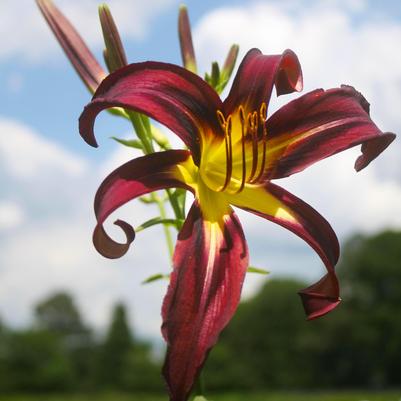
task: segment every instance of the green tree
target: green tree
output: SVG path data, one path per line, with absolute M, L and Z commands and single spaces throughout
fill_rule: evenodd
M 79 311 L 74 302 L 71 295 L 65 292 L 59 292 L 50 296 L 36 305 L 35 310 L 36 323 L 39 328 L 48 330 L 66 337 L 71 336 L 79 335 L 87 331 L 87 330 L 82 321 Z
M 327 321 L 326 334 L 326 345 L 323 353 L 330 361 L 333 384 L 340 386 L 366 386 L 375 387 L 398 386 L 401 382 L 401 322 L 399 318 L 401 314 L 401 232 L 386 231 L 373 236 L 355 236 L 348 241 L 343 248 L 343 254 L 338 268 L 342 289 L 343 302 L 334 318 Z M 321 369 L 325 369 L 321 360 Z
M 73 385 L 73 370 L 69 359 L 62 345 L 58 336 L 48 331 L 29 330 L 18 332 L 8 332 L 2 339 L 2 343 L 6 345 L 2 350 L 0 358 L 0 370 L 2 374 L 0 383 L 2 391 L 7 392 L 13 391 L 24 392 L 29 392 L 58 391 L 70 389 Z
M 105 337 L 104 341 L 99 348 L 99 356 L 97 364 L 97 381 L 100 387 L 113 389 L 145 392 L 163 390 L 163 386 L 159 372 L 160 368 L 159 364 L 152 361 L 151 354 L 151 346 L 134 338 L 127 320 L 127 315 L 125 306 L 119 302 L 114 308 L 112 313 L 111 322 Z
M 401 382 L 401 303 L 401 232 L 386 231 L 373 236 L 355 236 L 344 244 L 341 259 L 337 269 L 341 285 L 343 301 L 339 307 L 328 315 L 310 322 L 306 321 L 295 292 L 303 285 L 292 280 L 270 280 L 255 297 L 241 305 L 235 318 L 223 334 L 220 343 L 212 353 L 207 365 L 206 383 L 217 388 L 246 388 L 251 389 L 281 387 L 286 389 L 304 387 L 380 387 L 399 386 Z
M 45 330 L 58 336 L 65 351 L 69 356 L 73 369 L 75 380 L 75 387 L 83 388 L 87 388 L 91 385 L 92 377 L 93 360 L 95 353 L 95 346 L 91 331 L 83 322 L 79 311 L 71 295 L 65 292 L 57 292 L 37 304 L 35 308 L 35 326 L 41 330 Z
M 280 387 L 291 388 L 302 386 L 308 378 L 309 370 L 305 368 L 308 342 L 305 341 L 304 334 L 308 327 L 297 292 L 304 285 L 294 280 L 269 280 L 259 293 L 251 300 L 241 305 L 235 318 L 223 334 L 220 343 L 213 352 L 207 366 L 206 383 L 212 386 L 229 388 L 233 386 L 248 389 L 255 389 Z
M 127 320 L 125 305 L 119 303 L 114 308 L 112 314 L 111 322 L 104 341 L 100 346 L 97 378 L 100 385 L 107 387 L 123 389 L 126 387 L 124 374 L 128 370 L 129 364 L 129 355 L 133 344 L 133 340 Z

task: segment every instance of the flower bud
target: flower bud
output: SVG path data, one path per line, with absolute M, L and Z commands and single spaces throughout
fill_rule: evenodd
M 179 11 L 178 29 L 181 52 L 184 67 L 190 71 L 196 73 L 197 71 L 196 60 L 195 55 L 192 38 L 190 23 L 186 5 L 181 5 Z
M 239 49 L 239 45 L 235 44 L 233 45 L 232 45 L 227 56 L 221 72 L 221 75 L 228 81 L 230 78 L 234 68 L 238 55 Z
M 105 71 L 101 67 L 81 37 L 69 21 L 52 2 L 51 0 L 36 0 L 40 10 L 76 71 L 89 90 L 94 93 L 100 83 L 106 75 Z
M 104 58 L 107 66 L 110 72 L 112 72 L 128 64 L 125 52 L 123 47 L 122 42 L 115 23 L 109 8 L 106 4 L 99 5 L 99 16 L 106 48 L 104 52 Z

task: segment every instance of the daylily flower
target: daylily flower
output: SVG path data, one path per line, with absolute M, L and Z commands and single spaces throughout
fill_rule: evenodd
M 285 227 L 307 242 L 318 253 L 328 271 L 318 282 L 300 292 L 308 318 L 312 319 L 327 313 L 339 303 L 339 287 L 334 268 L 339 256 L 338 240 L 329 223 L 313 208 L 271 181 L 299 172 L 315 162 L 356 145 L 363 145 L 355 166 L 357 172 L 365 167 L 396 138 L 393 133 L 382 133 L 369 117 L 369 105 L 360 93 L 348 86 L 327 90 L 318 89 L 290 102 L 269 117 L 267 111 L 273 87 L 279 95 L 302 90 L 302 75 L 298 59 L 290 49 L 280 55 L 265 56 L 255 49 L 249 51 L 240 66 L 227 99 L 223 103 L 216 92 L 200 77 L 178 66 L 157 62 L 148 62 L 132 64 L 116 71 L 103 81 L 80 117 L 80 134 L 89 145 L 97 146 L 93 131 L 96 115 L 105 108 L 120 107 L 145 114 L 169 128 L 182 139 L 188 150 L 169 150 L 134 159 L 116 169 L 101 184 L 95 199 L 96 226 L 93 238 L 97 250 L 106 257 L 117 258 L 126 253 L 135 235 L 131 225 L 120 220 L 115 221 L 126 233 L 126 243 L 118 243 L 109 237 L 102 225 L 108 216 L 126 202 L 150 192 L 171 187 L 184 188 L 193 193 L 195 199 L 177 239 L 173 262 L 173 270 L 162 310 L 163 323 L 162 331 L 168 346 L 163 373 L 167 382 L 171 401 L 186 401 L 210 349 L 216 342 L 219 334 L 233 316 L 239 302 L 242 285 L 248 265 L 248 249 L 241 226 L 232 206 L 243 209 Z

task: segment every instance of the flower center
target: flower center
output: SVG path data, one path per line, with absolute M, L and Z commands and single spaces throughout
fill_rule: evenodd
M 244 188 L 246 183 L 255 184 L 259 183 L 263 177 L 266 165 L 266 147 L 267 140 L 266 119 L 267 107 L 263 102 L 258 111 L 250 112 L 246 115 L 242 105 L 239 106 L 237 112 L 229 115 L 227 119 L 219 109 L 217 112 L 217 117 L 224 134 L 224 141 L 220 141 L 216 144 L 212 142 L 204 147 L 202 154 L 201 169 L 201 175 L 203 180 L 209 188 L 217 192 L 240 193 Z

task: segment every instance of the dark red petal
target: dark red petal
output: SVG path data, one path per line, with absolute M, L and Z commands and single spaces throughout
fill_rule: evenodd
M 204 81 L 196 75 L 181 67 L 170 64 L 156 62 L 135 63 L 122 68 L 109 75 L 102 83 L 96 92 L 91 103 L 86 106 L 80 118 L 80 134 L 89 145 L 97 146 L 93 131 L 95 119 L 98 113 L 104 109 L 112 107 L 120 107 L 143 113 L 165 125 L 178 135 L 190 149 L 197 163 L 199 160 L 201 136 L 220 132 L 221 128 L 217 121 L 216 110 L 222 108 L 222 104 L 216 92 Z
M 295 91 L 301 91 L 303 86 L 302 73 L 299 61 L 295 53 L 290 50 L 286 50 L 282 55 L 264 55 L 257 49 L 251 49 L 244 58 L 235 77 L 231 90 L 227 98 L 224 102 L 224 108 L 226 115 L 232 113 L 241 103 L 247 112 L 258 110 L 264 101 L 268 106 L 274 84 L 278 95 L 286 94 Z
M 334 268 L 339 256 L 339 245 L 336 235 L 328 222 L 315 210 L 305 202 L 273 183 L 268 182 L 263 186 L 246 186 L 243 192 L 229 199 L 232 204 L 278 224 L 288 229 L 307 242 L 318 254 L 326 266 L 327 274 L 318 282 L 300 292 L 306 313 L 310 320 L 325 314 L 339 304 L 339 287 Z
M 270 179 L 285 177 L 300 171 L 320 160 L 357 145 L 363 144 L 362 149 L 363 155 L 358 158 L 355 167 L 358 171 L 365 167 L 387 147 L 394 139 L 395 135 L 391 133 L 382 133 L 369 117 L 369 105 L 362 95 L 353 88 L 348 86 L 332 89 L 326 91 L 319 89 L 309 93 L 289 103 L 280 109 L 268 119 L 267 123 L 268 138 L 267 147 L 277 149 L 270 158 L 267 176 Z
M 36 0 L 39 7 L 43 15 L 76 71 L 91 92 L 94 92 L 106 74 L 78 33 L 68 20 L 50 0 Z
M 168 385 L 171 401 L 186 401 L 209 351 L 216 342 L 220 333 L 233 316 L 239 302 L 241 290 L 248 263 L 248 250 L 241 226 L 232 209 L 218 222 L 212 223 L 203 219 L 199 205 L 195 201 L 179 235 L 174 256 L 174 269 L 167 294 L 165 298 L 162 311 L 163 321 L 162 331 L 168 345 L 167 353 L 163 373 Z
M 134 230 L 128 223 L 118 220 L 114 223 L 123 229 L 127 238 L 126 243 L 121 244 L 116 242 L 108 236 L 103 227 L 103 223 L 111 213 L 124 204 L 133 199 L 150 192 L 165 188 L 178 187 L 192 190 L 185 183 L 181 177 L 177 169 L 177 165 L 187 161 L 190 156 L 190 152 L 183 150 L 171 150 L 169 151 L 155 153 L 132 160 L 126 163 L 112 172 L 103 182 L 100 186 L 95 197 L 94 207 L 97 221 L 97 225 L 94 231 L 93 240 L 95 246 L 99 253 L 108 258 L 118 258 L 124 255 L 127 251 L 131 242 L 134 240 L 135 234 Z

